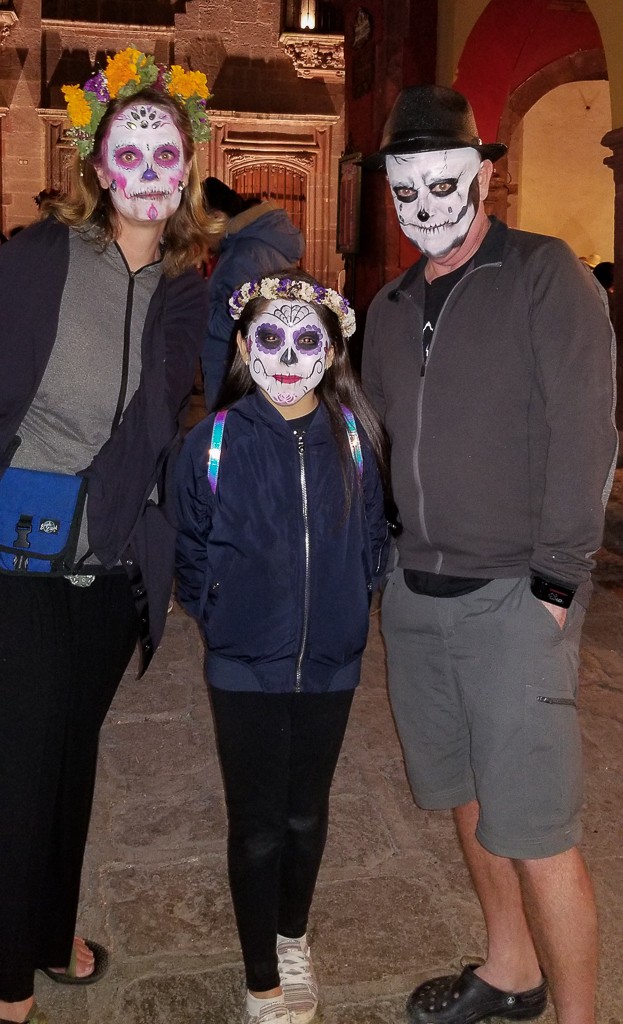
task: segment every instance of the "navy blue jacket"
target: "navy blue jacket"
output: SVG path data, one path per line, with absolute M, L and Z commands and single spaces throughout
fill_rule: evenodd
M 354 497 L 347 515 L 341 461 L 326 409 L 322 403 L 304 437 L 302 452 L 291 425 L 258 391 L 240 400 L 229 411 L 225 425 L 218 485 L 214 496 L 208 484 L 206 467 L 214 416 L 210 416 L 191 431 L 182 448 L 176 471 L 179 532 L 177 547 L 178 600 L 201 623 L 207 642 L 207 676 L 213 686 L 232 690 L 321 692 L 353 688 L 358 684 L 361 658 L 367 640 L 370 595 L 387 559 L 387 532 L 381 483 L 370 443 L 358 424 L 364 467 L 361 483 L 352 464 L 347 465 Z

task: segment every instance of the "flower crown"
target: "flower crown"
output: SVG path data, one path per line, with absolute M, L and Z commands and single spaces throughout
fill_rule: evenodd
M 188 72 L 178 65 L 167 66 L 155 63 L 154 56 L 145 54 L 131 46 L 107 59 L 107 68 L 91 76 L 82 87 L 75 85 L 62 86 L 72 127 L 66 133 L 76 146 L 83 159 L 93 151 L 95 134 L 110 101 L 117 98 L 130 98 L 142 89 L 149 87 L 171 96 L 185 108 L 191 123 L 193 140 L 199 143 L 210 139 L 210 126 L 205 107 L 206 100 L 211 97 L 204 73 L 196 71 Z
M 230 316 L 235 320 L 239 319 L 247 303 L 256 298 L 296 300 L 324 305 L 338 316 L 342 333 L 345 338 L 351 337 L 356 328 L 355 315 L 347 300 L 334 290 L 311 282 L 288 278 L 267 277 L 247 282 L 234 291 L 229 301 Z

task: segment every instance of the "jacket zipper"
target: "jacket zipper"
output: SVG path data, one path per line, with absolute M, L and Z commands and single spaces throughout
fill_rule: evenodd
M 307 487 L 304 456 L 305 448 L 303 435 L 297 435 L 297 445 L 299 460 L 303 520 L 304 530 L 305 566 L 304 586 L 303 623 L 301 641 L 296 666 L 296 675 L 295 692 L 301 692 L 302 663 L 307 642 L 310 595 L 310 538 Z
M 419 468 L 419 449 L 421 437 L 424 383 L 421 384 L 416 409 L 416 434 L 413 457 L 413 468 L 418 497 L 418 512 L 422 534 L 428 546 L 432 549 L 432 545 L 426 528 L 424 508 L 424 497 Z M 454 292 L 469 276 L 486 267 L 500 267 L 502 262 L 498 261 L 493 263 L 486 263 L 474 268 L 466 273 L 454 286 L 445 301 L 440 312 L 429 344 L 424 355 L 420 375 L 421 379 L 425 378 L 426 368 L 438 330 L 439 324 L 446 308 Z M 443 555 L 439 552 L 435 571 L 439 574 L 443 561 Z M 404 292 L 405 297 L 415 306 L 413 299 L 408 292 Z
M 135 275 L 128 270 L 129 277 L 124 324 L 124 335 L 121 382 L 117 406 L 114 416 L 111 430 L 111 434 L 115 431 L 122 417 L 124 409 L 127 392 L 129 365 L 132 317 L 135 282 Z

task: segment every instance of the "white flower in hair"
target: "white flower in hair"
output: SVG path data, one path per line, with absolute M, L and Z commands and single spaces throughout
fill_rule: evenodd
M 341 330 L 345 338 L 351 337 L 356 328 L 355 315 L 347 300 L 332 289 L 306 281 L 294 280 L 287 278 L 266 277 L 262 279 L 247 282 L 234 292 L 229 301 L 230 314 L 234 320 L 239 320 L 245 307 L 252 299 L 261 297 L 267 299 L 281 298 L 291 300 L 297 299 L 307 303 L 323 305 L 332 311 L 338 318 Z

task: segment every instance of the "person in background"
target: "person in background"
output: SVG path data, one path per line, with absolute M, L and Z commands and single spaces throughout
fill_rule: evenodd
M 208 312 L 207 327 L 201 351 L 201 363 L 204 381 L 205 404 L 208 411 L 213 409 L 231 356 L 232 324 L 228 309 L 229 299 L 234 289 L 244 282 L 297 264 L 304 252 L 304 241 L 301 233 L 293 224 L 285 210 L 271 200 L 246 200 L 218 179 L 211 177 L 204 181 L 204 194 L 208 212 L 222 221 L 223 235 L 217 251 L 218 259 L 208 279 Z
M 137 642 L 144 671 L 162 634 L 172 584 L 175 531 L 168 484 L 179 439 L 180 416 L 189 394 L 205 318 L 205 285 L 195 267 L 202 260 L 207 225 L 193 145 L 210 137 L 204 105 L 209 94 L 204 74 L 156 65 L 153 57 L 131 47 L 107 59 L 107 66 L 81 86 L 64 86 L 72 137 L 81 159 L 74 164 L 72 195 L 48 198 L 41 204 L 44 218 L 0 249 L 0 307 L 3 316 L 0 355 L 0 474 L 8 467 L 84 476 L 88 496 L 73 561 L 57 575 L 34 571 L 31 558 L 21 575 L 7 568 L 0 575 L 0 1021 L 46 1024 L 47 1017 L 34 1001 L 34 973 L 37 968 L 53 981 L 76 986 L 99 980 L 109 956 L 99 943 L 75 937 L 81 871 L 93 796 L 99 731 Z
M 351 370 L 345 340 L 355 330 L 354 317 L 346 299 L 297 272 L 245 283 L 231 298 L 232 315 L 238 322 L 236 355 L 222 392 L 224 411 L 209 416 L 187 436 L 177 470 L 179 531 L 177 551 L 177 598 L 199 622 L 206 639 L 206 675 L 209 686 L 229 817 L 228 855 L 229 877 L 248 985 L 243 1024 L 307 1024 L 317 1012 L 318 992 L 307 936 L 308 917 L 327 834 L 329 792 L 347 723 L 367 636 L 371 595 L 384 570 L 387 546 L 382 483 L 385 464 L 385 437 Z
M 595 266 L 593 270 L 593 274 L 605 291 L 607 295 L 609 314 L 612 320 L 614 309 L 613 305 L 614 301 L 614 263 L 610 261 L 602 261 Z
M 411 1024 L 463 1024 L 493 1017 L 531 1019 L 545 1011 L 549 983 L 559 1024 L 594 1024 L 598 925 L 591 881 L 581 852 L 582 760 L 577 706 L 580 635 L 591 590 L 590 573 L 602 537 L 605 505 L 615 469 L 617 438 L 614 422 L 613 333 L 594 279 L 561 240 L 515 230 L 486 215 L 484 204 L 495 161 L 507 151 L 503 144 L 481 142 L 467 98 L 449 88 L 419 85 L 402 90 L 387 121 L 380 150 L 372 162 L 385 169 L 400 226 L 424 257 L 375 296 L 367 317 L 362 383 L 390 434 L 393 491 L 403 529 L 398 541 L 399 561 L 383 594 L 382 621 L 387 648 L 390 696 L 415 800 L 426 809 L 452 808 L 461 846 L 483 910 L 489 942 L 485 962 L 418 985 L 406 1005 Z

